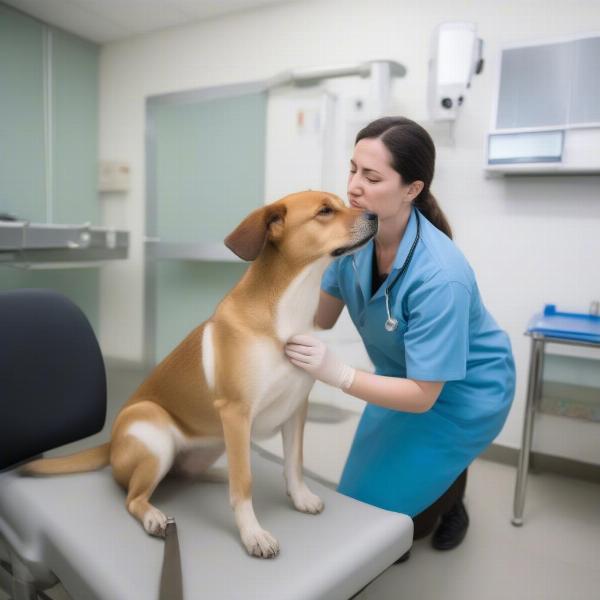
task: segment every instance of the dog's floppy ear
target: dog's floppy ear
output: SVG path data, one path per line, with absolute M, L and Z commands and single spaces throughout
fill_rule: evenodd
M 236 229 L 226 237 L 224 243 L 231 251 L 244 260 L 249 261 L 255 260 L 263 248 L 269 234 L 272 239 L 277 239 L 282 235 L 286 209 L 285 205 L 267 205 L 254 211 L 240 223 Z

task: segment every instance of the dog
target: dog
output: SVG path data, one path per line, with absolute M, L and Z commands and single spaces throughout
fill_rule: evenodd
M 111 465 L 114 478 L 127 492 L 126 507 L 150 535 L 164 536 L 167 517 L 149 501 L 156 487 L 173 467 L 195 476 L 206 472 L 224 452 L 227 456 L 230 501 L 243 545 L 251 556 L 271 558 L 279 553 L 279 542 L 258 523 L 252 503 L 250 453 L 252 439 L 261 439 L 282 431 L 286 490 L 296 510 L 317 515 L 325 506 L 304 482 L 302 468 L 302 443 L 309 394 L 315 379 L 290 363 L 283 351 L 288 338 L 313 329 L 322 275 L 333 259 L 364 246 L 377 232 L 377 217 L 347 206 L 335 195 L 317 190 L 293 194 L 253 211 L 225 240 L 225 245 L 243 260 L 252 262 L 241 279 L 218 305 L 212 317 L 194 329 L 151 373 L 123 406 L 113 424 L 110 443 L 65 457 L 35 460 L 24 467 L 24 475 L 45 475 L 90 471 Z

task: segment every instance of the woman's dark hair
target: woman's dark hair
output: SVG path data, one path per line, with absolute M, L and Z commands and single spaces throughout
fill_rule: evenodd
M 435 146 L 430 136 L 425 129 L 412 120 L 402 117 L 384 117 L 374 121 L 362 129 L 356 137 L 355 143 L 366 138 L 380 138 L 392 156 L 392 166 L 401 176 L 404 183 L 409 184 L 418 180 L 424 182 L 424 187 L 420 194 L 414 199 L 414 204 L 427 219 L 450 238 L 452 238 L 452 231 L 447 219 L 430 190 L 430 186 L 434 175 L 435 155 Z

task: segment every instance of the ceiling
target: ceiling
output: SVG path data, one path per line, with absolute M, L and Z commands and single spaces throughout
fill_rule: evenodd
M 217 16 L 270 4 L 282 4 L 293 0 L 1 0 L 5 3 L 40 20 L 76 34 L 84 38 L 101 44 Z

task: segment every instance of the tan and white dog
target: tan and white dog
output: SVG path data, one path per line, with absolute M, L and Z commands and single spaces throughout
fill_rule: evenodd
M 267 558 L 276 556 L 280 548 L 276 539 L 259 525 L 252 504 L 250 455 L 251 439 L 269 436 L 281 429 L 284 449 L 284 472 L 288 494 L 297 510 L 315 514 L 321 512 L 325 505 L 304 483 L 302 469 L 302 442 L 308 395 L 314 381 L 306 372 L 292 365 L 284 354 L 284 344 L 292 336 L 312 329 L 323 272 L 334 258 L 362 246 L 377 233 L 377 217 L 346 207 L 339 198 L 326 192 L 310 191 L 294 194 L 252 212 L 225 240 L 226 245 L 242 259 L 253 261 L 242 278 L 217 307 L 213 316 L 192 331 L 151 373 L 122 408 L 113 425 L 110 443 L 66 457 L 33 461 L 24 467 L 25 474 L 40 475 L 89 471 L 111 464 L 115 480 L 127 490 L 126 506 L 150 534 L 163 536 L 167 517 L 148 501 L 158 484 L 174 466 L 197 475 L 207 470 L 223 453 L 227 454 L 230 500 L 244 546 L 251 555 Z

